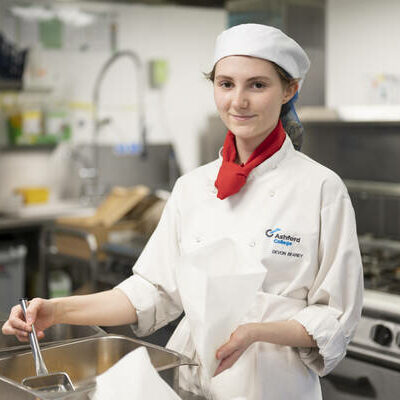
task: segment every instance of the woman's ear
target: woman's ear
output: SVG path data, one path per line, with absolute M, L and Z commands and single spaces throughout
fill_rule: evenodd
M 283 96 L 282 104 L 285 104 L 291 100 L 298 90 L 299 86 L 298 82 L 296 81 L 287 86 L 285 89 L 284 98 Z

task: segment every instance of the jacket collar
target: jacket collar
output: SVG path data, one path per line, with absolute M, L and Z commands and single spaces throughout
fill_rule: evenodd
M 278 168 L 282 161 L 293 152 L 295 151 L 294 147 L 288 135 L 286 135 L 285 141 L 280 149 L 270 157 L 253 169 L 250 173 L 247 179 L 249 181 L 270 171 Z M 217 165 L 218 168 L 217 173 L 222 162 L 222 147 L 219 151 L 219 157 Z

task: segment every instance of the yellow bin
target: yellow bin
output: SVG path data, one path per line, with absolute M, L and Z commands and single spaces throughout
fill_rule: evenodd
M 34 204 L 47 203 L 49 198 L 49 189 L 46 187 L 22 187 L 14 189 L 16 193 L 22 195 L 24 202 L 25 205 Z

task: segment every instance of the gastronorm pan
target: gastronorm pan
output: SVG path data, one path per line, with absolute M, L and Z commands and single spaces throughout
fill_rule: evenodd
M 112 366 L 125 355 L 141 346 L 145 346 L 149 354 L 151 362 L 161 376 L 175 391 L 179 391 L 179 367 L 183 365 L 197 365 L 188 358 L 168 349 L 135 339 L 119 335 L 110 335 L 88 338 L 66 343 L 48 346 L 42 349 L 42 355 L 49 370 L 64 371 L 69 375 L 77 392 L 75 397 L 71 397 L 71 394 L 55 394 L 50 397 L 44 394 L 39 398 L 56 398 L 81 399 L 82 393 L 92 389 L 95 382 L 96 377 Z M 35 374 L 35 368 L 31 352 L 9 354 L 0 358 L 0 379 L 22 390 L 27 391 L 20 383 L 24 378 Z M 31 393 L 38 393 L 27 389 Z

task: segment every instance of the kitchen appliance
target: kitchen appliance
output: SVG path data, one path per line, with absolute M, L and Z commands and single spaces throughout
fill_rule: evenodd
M 364 304 L 362 318 L 354 337 L 349 345 L 346 358 L 326 377 L 322 378 L 323 394 L 324 400 L 379 399 L 388 400 L 400 398 L 400 362 L 398 329 L 400 322 L 400 281 L 399 277 L 400 255 L 400 122 L 399 116 L 396 121 L 384 121 L 380 118 L 376 121 L 345 121 L 340 119 L 303 121 L 307 137 L 301 150 L 313 159 L 336 172 L 343 180 L 348 190 L 354 207 L 363 262 L 365 286 Z
M 400 241 L 374 238 L 368 234 L 359 238 L 361 254 L 363 262 L 365 287 L 362 317 L 354 337 L 348 347 L 346 358 L 328 375 L 321 379 L 324 400 L 378 399 L 387 400 L 398 399 L 400 391 Z

